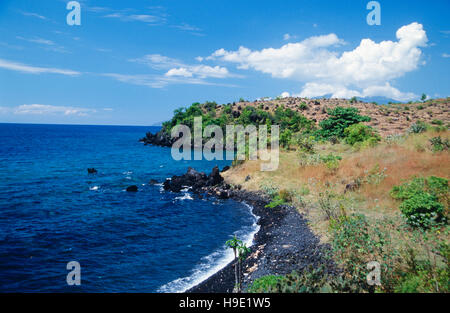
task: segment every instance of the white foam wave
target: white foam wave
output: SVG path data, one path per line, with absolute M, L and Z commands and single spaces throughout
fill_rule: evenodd
M 184 196 L 181 196 L 175 197 L 175 200 L 193 200 L 192 195 L 187 192 L 186 192 L 182 195 Z
M 222 248 L 203 258 L 202 259 L 199 265 L 195 266 L 190 275 L 182 278 L 179 278 L 160 287 L 157 291 L 162 293 L 171 292 L 181 293 L 197 285 L 222 269 L 234 259 L 234 255 L 231 249 L 227 248 L 224 244 Z M 254 220 L 252 225 L 233 233 L 239 238 L 248 246 L 254 245 L 253 244 L 254 235 L 259 231 L 260 227 L 257 223 L 259 217 L 253 214 L 253 209 L 249 204 L 242 203 L 248 207 L 253 216 Z
M 99 186 L 92 186 L 94 187 L 89 187 L 89 190 L 94 191 L 98 190 L 99 188 Z

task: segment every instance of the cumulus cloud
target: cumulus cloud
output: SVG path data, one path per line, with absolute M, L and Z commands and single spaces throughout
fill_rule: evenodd
M 227 69 L 228 68 L 217 66 L 214 67 L 205 65 L 197 65 L 193 66 L 189 66 L 170 69 L 165 75 L 170 77 L 172 76 L 193 77 L 195 76 L 201 78 L 206 78 L 210 77 L 215 78 L 225 78 L 231 76 Z
M 396 33 L 397 42 L 388 40 L 377 43 L 369 39 L 362 39 L 360 43 L 355 49 L 341 53 L 336 52 L 333 48 L 345 42 L 334 34 L 310 37 L 300 42 L 286 44 L 279 48 L 268 48 L 254 51 L 242 46 L 237 51 L 217 50 L 206 59 L 235 63 L 239 69 L 251 69 L 265 73 L 277 78 L 292 79 L 305 82 L 301 95 L 320 96 L 331 94 L 335 97 L 353 95 L 373 95 L 393 97 L 397 100 L 407 100 L 416 96 L 411 93 L 403 93 L 391 86 L 390 81 L 418 68 L 421 63 L 422 52 L 420 47 L 426 47 L 428 39 L 422 25 L 415 22 L 398 29 Z
M 281 93 L 280 97 L 283 98 L 285 98 L 290 97 L 290 93 L 288 92 L 285 92 Z
M 81 75 L 81 73 L 76 71 L 65 69 L 32 66 L 24 64 L 3 59 L 0 59 L 0 68 L 27 73 L 36 74 L 49 73 L 67 75 L 72 76 Z
M 213 85 L 232 86 L 230 85 L 218 84 L 206 81 L 209 78 L 222 79 L 232 77 L 242 77 L 238 75 L 230 73 L 226 67 L 218 66 L 212 66 L 201 64 L 192 65 L 186 64 L 179 60 L 158 54 L 147 54 L 142 57 L 128 60 L 130 61 L 143 64 L 155 70 L 164 70 L 164 72 L 160 74 L 151 74 L 135 75 L 108 73 L 103 75 L 114 78 L 118 81 L 147 86 L 154 88 L 162 88 L 172 83 L 179 84 L 196 84 Z M 196 61 L 203 61 L 203 58 L 197 56 Z

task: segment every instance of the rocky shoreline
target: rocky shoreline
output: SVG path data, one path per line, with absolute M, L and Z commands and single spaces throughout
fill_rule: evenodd
M 216 165 L 210 175 L 189 168 L 186 174 L 179 176 L 174 176 L 163 183 L 163 189 L 178 192 L 183 188 L 189 187 L 196 196 L 200 197 L 209 196 L 223 199 L 227 198 L 246 203 L 252 207 L 252 213 L 259 217 L 257 224 L 261 227 L 255 235 L 250 254 L 243 263 L 243 284 L 244 290 L 257 278 L 267 275 L 281 275 L 288 274 L 295 270 L 300 271 L 311 265 L 316 268 L 323 263 L 331 272 L 333 267 L 330 261 L 326 259 L 324 254 L 328 247 L 320 244 L 319 238 L 312 233 L 307 224 L 307 220 L 293 207 L 286 205 L 270 208 L 264 207 L 270 202 L 270 198 L 261 192 L 251 192 L 243 190 L 238 186 L 231 186 L 224 181 L 220 174 L 219 170 Z M 231 293 L 234 286 L 234 270 L 233 261 L 204 281 L 185 292 L 191 293 Z

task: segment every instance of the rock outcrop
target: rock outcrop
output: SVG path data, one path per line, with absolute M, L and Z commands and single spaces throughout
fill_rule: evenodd
M 171 138 L 170 134 L 167 134 L 163 129 L 158 132 L 154 134 L 147 132 L 145 137 L 141 138 L 139 141 L 144 143 L 146 145 L 150 144 L 159 146 L 163 146 L 170 147 L 175 142 L 176 138 Z
M 190 167 L 188 169 L 186 173 L 180 176 L 175 175 L 165 181 L 163 185 L 164 190 L 168 190 L 174 192 L 179 192 L 183 189 L 187 188 L 191 188 L 193 192 L 198 194 L 202 192 L 206 192 L 214 195 L 222 199 L 225 199 L 229 197 L 229 191 L 230 187 L 228 184 L 224 184 L 224 180 L 220 173 L 218 166 L 214 167 L 209 175 L 207 175 L 203 172 L 200 172 Z
M 138 191 L 138 187 L 136 185 L 132 185 L 126 188 L 127 193 L 128 192 L 136 192 Z

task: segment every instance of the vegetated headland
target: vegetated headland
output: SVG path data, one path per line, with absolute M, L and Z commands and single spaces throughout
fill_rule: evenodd
M 176 110 L 172 119 L 164 123 L 160 133 L 147 135 L 140 140 L 146 144 L 169 146 L 175 141 L 170 136 L 170 131 L 177 123 L 192 127 L 194 117 L 202 116 L 203 126 L 214 124 L 223 128 L 228 124 L 280 126 L 279 167 L 274 171 L 260 171 L 260 160 L 235 160 L 230 168 L 220 173 L 221 180 L 196 189 L 218 197 L 230 197 L 253 205 L 255 214 L 259 216 L 260 229 L 250 252 L 242 259 L 239 286 L 242 291 L 255 292 L 449 292 L 449 217 L 450 135 L 450 98 L 383 105 L 363 102 L 356 99 L 325 99 L 284 98 L 264 101 L 243 101 L 221 105 L 214 102 L 195 103 L 188 107 Z M 236 288 L 235 271 L 237 260 L 190 291 L 207 292 L 230 292 Z M 368 284 L 367 274 L 373 269 L 367 263 L 376 261 L 381 274 Z

